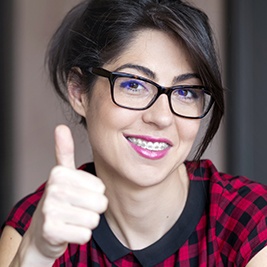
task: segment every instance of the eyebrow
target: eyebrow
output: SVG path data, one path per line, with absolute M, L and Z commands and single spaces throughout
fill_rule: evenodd
M 186 74 L 182 74 L 177 76 L 173 79 L 174 84 L 177 83 L 185 81 L 191 79 L 195 78 L 200 79 L 200 75 L 197 73 L 184 73 Z
M 116 69 L 115 71 L 118 72 L 126 68 L 134 69 L 142 73 L 149 78 L 155 80 L 156 78 L 156 74 L 152 71 L 144 66 L 132 64 L 124 64 Z M 179 83 L 190 79 L 195 78 L 200 79 L 200 75 L 197 73 L 185 73 L 174 77 L 173 82 L 173 84 Z
M 155 73 L 149 69 L 145 67 L 140 65 L 130 64 L 125 64 L 121 66 L 114 71 L 117 71 L 115 72 L 120 71 L 126 68 L 134 69 L 140 72 L 141 72 L 149 78 L 151 79 L 155 79 L 156 77 Z

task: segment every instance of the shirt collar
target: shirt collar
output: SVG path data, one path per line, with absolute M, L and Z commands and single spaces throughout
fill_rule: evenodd
M 185 207 L 180 217 L 174 225 L 163 237 L 153 244 L 146 248 L 139 250 L 135 250 L 133 251 L 125 247 L 114 235 L 107 222 L 104 215 L 101 215 L 100 224 L 93 232 L 93 238 L 112 263 L 132 252 L 141 264 L 142 266 L 147 267 L 154 266 L 168 258 L 178 250 L 186 241 L 195 229 L 202 216 L 205 209 L 207 198 L 208 181 L 197 181 L 191 180 L 190 185 L 189 192 Z

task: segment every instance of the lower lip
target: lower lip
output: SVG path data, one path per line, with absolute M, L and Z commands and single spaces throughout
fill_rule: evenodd
M 142 148 L 143 147 L 138 146 L 133 143 L 129 142 L 133 149 L 140 155 L 145 158 L 153 160 L 157 160 L 162 158 L 166 156 L 170 148 L 167 148 L 163 150 L 159 151 L 154 151 Z

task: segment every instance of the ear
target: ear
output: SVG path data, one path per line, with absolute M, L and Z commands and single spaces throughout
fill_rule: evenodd
M 77 68 L 73 68 L 70 72 L 68 78 L 67 85 L 69 101 L 72 107 L 76 112 L 77 113 L 82 116 L 85 117 L 86 113 L 86 101 L 85 96 L 83 93 L 83 91 L 81 79 L 82 74 L 81 70 Z

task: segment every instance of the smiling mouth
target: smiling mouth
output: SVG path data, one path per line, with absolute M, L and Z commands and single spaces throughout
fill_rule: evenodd
M 170 146 L 167 143 L 163 142 L 156 142 L 146 141 L 142 139 L 130 137 L 126 138 L 132 143 L 144 149 L 146 149 L 152 151 L 162 151 L 168 148 Z

